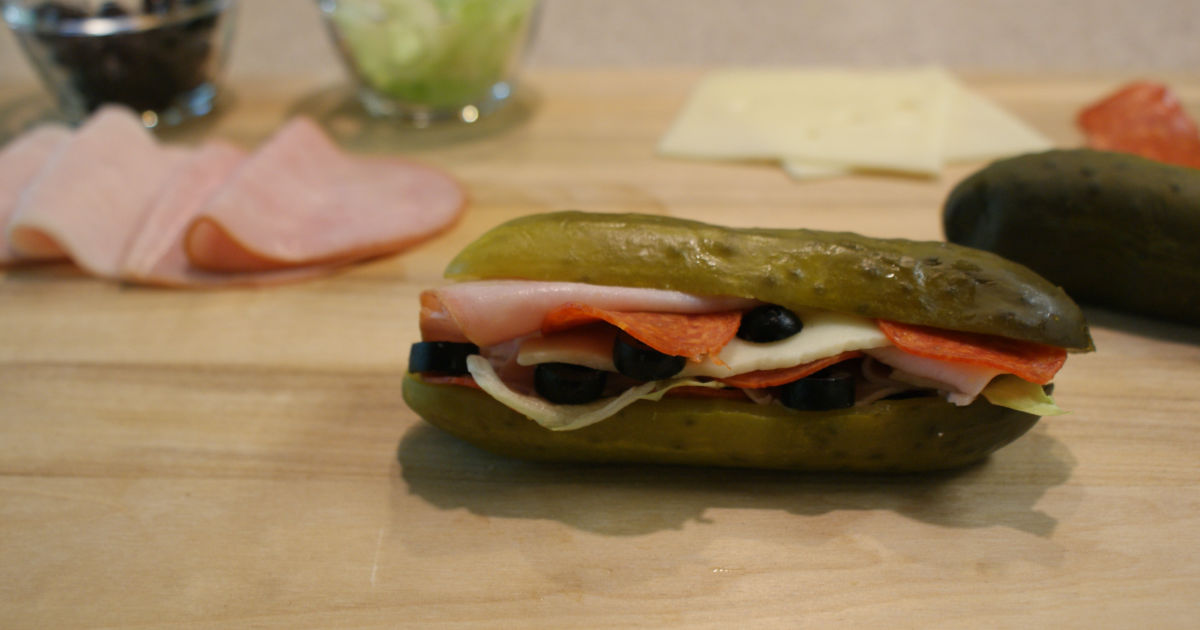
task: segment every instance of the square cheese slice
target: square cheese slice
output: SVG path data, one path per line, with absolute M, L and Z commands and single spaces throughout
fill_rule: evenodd
M 941 171 L 951 87 L 943 70 L 927 69 L 870 71 L 763 69 L 720 71 L 703 79 L 661 141 L 658 150 L 666 156 L 709 159 L 782 159 L 920 174 L 935 174 Z
M 970 89 L 946 74 L 950 100 L 943 155 L 947 163 L 960 163 L 987 160 L 1019 154 L 1043 151 L 1053 147 L 1052 142 L 1044 135 L 981 94 Z M 847 174 L 864 168 L 860 165 L 849 163 L 833 163 L 786 156 L 781 162 L 784 168 L 792 177 L 803 180 L 823 178 Z

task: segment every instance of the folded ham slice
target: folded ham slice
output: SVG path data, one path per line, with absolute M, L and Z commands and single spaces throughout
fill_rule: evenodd
M 122 260 L 120 274 L 124 280 L 171 285 L 192 284 L 193 276 L 182 247 L 182 238 L 186 228 L 200 210 L 245 159 L 246 153 L 234 145 L 220 141 L 211 141 L 201 146 L 173 170 L 151 203 Z
M 221 141 L 209 141 L 202 145 L 174 170 L 148 211 L 124 258 L 121 269 L 121 279 L 135 283 L 177 287 L 211 287 L 273 284 L 300 280 L 330 273 L 333 269 L 328 266 L 311 266 L 280 271 L 233 273 L 211 272 L 196 268 L 189 263 L 183 248 L 183 235 L 198 212 L 246 159 L 246 152 L 231 144 Z
M 22 195 L 8 230 L 9 243 L 16 255 L 31 259 L 70 258 L 83 269 L 97 276 L 116 279 L 119 275 L 124 254 L 137 227 L 174 168 L 186 157 L 186 151 L 161 147 L 132 112 L 124 108 L 104 107 L 96 113 L 57 150 Z
M 402 250 L 449 227 L 463 210 L 465 194 L 455 180 L 442 171 L 396 158 L 355 156 L 341 152 L 310 119 L 295 118 L 252 154 L 222 141 L 210 141 L 195 149 L 160 145 L 132 111 L 106 106 L 75 132 L 52 125 L 27 132 L 0 149 L 0 265 L 19 260 L 54 260 L 68 258 L 92 275 L 131 282 L 175 286 L 256 285 L 294 281 L 330 273 L 339 265 Z
M 23 193 L 58 149 L 69 141 L 71 133 L 66 126 L 47 124 L 35 128 L 19 136 L 0 149 L 0 236 L 0 265 L 10 264 L 21 260 L 8 244 L 7 230 Z
M 895 347 L 887 347 L 867 350 L 867 354 L 898 371 L 892 374 L 892 379 L 918 386 L 926 386 L 947 391 L 949 401 L 959 406 L 970 404 L 994 378 L 1005 372 L 999 369 L 941 360 L 914 355 Z
M 218 272 L 259 272 L 318 264 L 339 264 L 392 253 L 430 237 L 451 225 L 462 211 L 466 197 L 457 183 L 442 171 L 392 157 L 346 155 L 309 119 L 297 118 L 288 123 L 238 168 L 191 224 L 183 240 L 189 261 L 198 268 Z
M 93 275 L 130 282 L 197 287 L 287 282 L 329 273 L 339 265 L 395 252 L 428 238 L 458 220 L 466 197 L 458 183 L 440 170 L 391 157 L 356 157 L 340 150 L 310 119 L 293 119 L 252 155 L 218 139 L 191 149 L 159 144 L 130 109 L 106 106 L 75 132 L 51 125 L 27 132 L 0 150 L 0 265 L 19 260 L 69 259 Z

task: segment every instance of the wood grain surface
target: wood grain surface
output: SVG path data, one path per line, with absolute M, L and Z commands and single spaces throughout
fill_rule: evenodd
M 407 131 L 361 119 L 342 87 L 293 83 L 236 85 L 217 118 L 168 135 L 180 143 L 215 134 L 252 146 L 293 113 L 313 115 L 354 150 L 399 153 L 447 168 L 471 190 L 471 210 L 452 231 L 406 254 L 365 264 L 329 278 L 272 289 L 187 292 L 127 286 L 88 278 L 67 265 L 0 271 L 0 628 L 983 628 L 1196 628 L 1200 606 L 1200 330 L 1088 308 L 1098 352 L 1072 357 L 1057 381 L 1057 398 L 1072 414 L 1050 418 L 982 465 L 950 474 L 896 478 L 635 467 L 550 467 L 510 461 L 482 453 L 423 424 L 402 402 L 399 385 L 416 327 L 418 291 L 435 284 L 452 253 L 490 226 L 518 214 L 562 208 L 655 212 L 732 224 L 857 230 L 871 235 L 939 239 L 939 207 L 949 189 L 974 166 L 954 167 L 935 180 L 859 176 L 798 185 L 769 164 L 694 163 L 656 158 L 653 147 L 699 75 L 696 71 L 600 71 L 535 73 L 515 108 L 469 130 Z M 1129 77 L 993 77 L 967 79 L 1067 147 L 1080 142 L 1070 122 L 1076 109 Z M 0 124 L 11 130 L 38 116 L 45 103 L 31 84 L 0 87 Z M 1174 80 L 1194 114 L 1200 101 L 1200 82 Z

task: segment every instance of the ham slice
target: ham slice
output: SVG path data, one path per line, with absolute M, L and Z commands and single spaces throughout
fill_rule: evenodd
M 8 230 L 9 244 L 18 256 L 34 259 L 49 259 L 68 256 L 78 265 L 95 276 L 118 278 L 123 258 L 131 238 L 156 195 L 187 153 L 161 147 L 132 112 L 124 108 L 105 107 L 92 116 L 52 157 L 30 184 L 22 196 Z
M 124 259 L 121 271 L 122 279 L 137 283 L 179 287 L 210 287 L 273 284 L 300 280 L 330 273 L 333 269 L 328 266 L 311 266 L 287 270 L 237 273 L 219 273 L 198 269 L 189 263 L 183 247 L 183 236 L 190 223 L 209 200 L 241 165 L 247 157 L 246 152 L 231 144 L 221 141 L 209 141 L 192 154 L 172 174 L 152 204 Z
M 170 286 L 254 285 L 294 281 L 330 273 L 335 266 L 396 251 L 428 238 L 452 224 L 461 213 L 466 196 L 457 183 L 442 171 L 395 158 L 354 156 L 343 153 L 309 119 L 295 118 L 252 155 L 219 140 L 189 149 L 160 145 L 132 111 L 112 106 L 101 109 L 74 133 L 63 127 L 46 127 L 28 133 L 0 150 L 0 227 L 4 228 L 0 261 L 70 259 L 87 272 L 103 278 Z
M 890 376 L 893 379 L 913 385 L 944 390 L 948 392 L 947 399 L 955 405 L 969 405 L 993 379 L 1005 371 L 990 367 L 943 360 L 915 355 L 894 347 L 867 349 L 866 353 L 880 362 L 897 370 Z
M 428 341 L 469 341 L 480 346 L 492 345 L 539 331 L 547 314 L 556 308 L 571 303 L 579 303 L 610 311 L 678 313 L 707 313 L 748 309 L 760 303 L 746 298 L 700 296 L 674 291 L 654 289 L 593 285 L 581 283 L 509 280 L 485 280 L 455 284 L 422 293 L 420 322 L 422 338 Z
M 153 201 L 130 245 L 121 264 L 121 278 L 131 281 L 170 285 L 186 285 L 194 283 L 197 274 L 188 264 L 182 245 L 182 237 L 188 225 L 217 190 L 245 159 L 245 152 L 229 143 L 212 141 L 201 146 L 172 172 Z
M 15 213 L 23 193 L 59 148 L 69 141 L 72 133 L 64 126 L 47 124 L 35 128 L 22 134 L 7 144 L 0 152 L 0 234 L 6 235 L 10 221 Z M 8 244 L 7 236 L 0 238 L 0 266 L 17 262 L 21 260 Z
M 121 279 L 136 283 L 178 287 L 209 287 L 272 284 L 299 280 L 329 273 L 332 269 L 327 266 L 314 266 L 282 271 L 235 273 L 210 272 L 193 267 L 188 261 L 183 246 L 183 236 L 190 223 L 213 195 L 243 163 L 247 155 L 242 149 L 222 141 L 208 141 L 191 154 L 172 173 L 152 204 L 133 239 L 121 265 Z
M 442 171 L 391 157 L 363 157 L 344 154 L 311 120 L 300 117 L 289 122 L 238 168 L 191 224 L 184 237 L 184 247 L 192 266 L 215 272 L 258 272 L 320 264 L 340 264 L 395 252 L 430 237 L 451 225 L 462 211 L 466 197 L 457 183 Z

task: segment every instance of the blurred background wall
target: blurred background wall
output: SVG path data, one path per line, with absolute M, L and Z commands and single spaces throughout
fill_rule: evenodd
M 1200 73 L 1200 0 L 545 0 L 538 38 L 528 61 L 534 67 L 750 65 L 757 64 L 896 65 L 934 63 L 965 71 L 986 72 L 1123 73 Z M 302 74 L 336 81 L 341 73 L 313 0 L 243 0 L 229 78 Z M 0 33 L 0 80 L 33 79 L 10 34 Z

